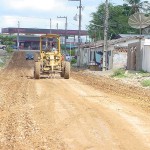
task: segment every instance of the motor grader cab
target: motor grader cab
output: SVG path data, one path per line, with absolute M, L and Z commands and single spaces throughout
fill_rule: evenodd
M 70 75 L 70 62 L 64 61 L 64 58 L 62 54 L 61 53 L 60 40 L 60 36 L 55 34 L 45 34 L 47 35 L 42 35 L 40 38 L 40 54 L 36 54 L 35 57 L 34 75 L 35 79 L 39 79 L 41 75 L 46 74 L 49 76 L 50 74 L 54 74 L 59 73 L 60 75 L 66 79 L 69 79 Z

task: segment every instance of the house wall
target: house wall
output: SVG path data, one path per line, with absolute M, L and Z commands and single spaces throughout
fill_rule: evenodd
M 115 51 L 113 53 L 113 69 L 126 68 L 127 64 L 127 52 L 121 52 L 117 51 L 119 52 Z
M 89 52 L 89 48 L 85 48 L 81 50 L 80 54 L 81 58 L 80 62 L 80 66 L 87 66 L 88 65 L 89 55 L 88 56 Z
M 102 68 L 102 63 L 103 51 L 103 47 L 92 47 L 90 48 L 82 48 L 79 55 L 80 57 L 80 61 L 78 56 L 78 63 L 80 63 L 80 66 L 83 67 L 94 66 L 95 69 L 96 65 L 98 69 L 95 70 L 101 70 Z M 111 69 L 112 67 L 112 51 L 108 51 L 107 54 L 107 69 Z
M 107 68 L 108 69 L 118 68 L 122 68 L 127 67 L 128 69 L 137 70 L 141 70 L 142 68 L 142 52 L 141 45 L 139 42 L 139 38 L 135 37 L 128 39 L 120 39 L 113 41 L 109 41 L 108 44 L 107 63 L 108 63 Z M 98 41 L 100 42 L 94 43 L 88 45 L 84 45 L 82 49 L 82 50 L 78 56 L 80 55 L 80 66 L 86 66 L 95 65 L 100 66 L 101 60 L 101 56 L 99 56 L 97 52 L 103 52 L 103 43 L 102 41 Z M 125 48 L 126 50 L 126 52 L 117 52 L 114 50 L 120 48 Z M 131 49 L 134 49 L 135 47 L 136 53 L 135 51 L 131 51 Z M 129 49 L 128 51 L 127 53 L 127 49 Z M 84 48 L 87 47 L 89 48 Z

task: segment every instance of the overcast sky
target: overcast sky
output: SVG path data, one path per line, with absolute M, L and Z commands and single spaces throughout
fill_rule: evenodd
M 11 27 L 17 27 L 18 22 L 19 20 L 20 26 L 20 27 L 25 28 L 44 28 L 49 29 L 50 27 L 50 19 L 51 17 L 51 21 L 52 29 L 56 29 L 56 25 L 58 22 L 58 28 L 60 29 L 64 29 L 65 27 L 65 19 L 62 18 L 58 19 L 57 16 L 63 16 L 61 17 L 67 16 L 68 20 L 68 29 L 78 29 L 78 21 L 73 20 L 73 18 L 78 12 L 77 6 L 79 6 L 79 1 L 71 1 L 73 2 L 66 0 L 1 0 L 0 3 L 1 8 L 0 11 L 0 28 Z M 86 29 L 86 25 L 88 25 L 90 20 L 91 20 L 90 13 L 95 12 L 97 8 L 100 3 L 105 2 L 105 0 L 82 0 L 83 11 L 82 12 L 82 29 Z M 123 4 L 123 0 L 111 0 L 109 1 L 115 4 Z

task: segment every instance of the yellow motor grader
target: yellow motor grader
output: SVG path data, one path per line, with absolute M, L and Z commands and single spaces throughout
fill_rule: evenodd
M 40 55 L 39 53 L 35 53 L 34 60 L 35 60 L 34 71 L 34 75 L 35 79 L 40 79 L 40 75 L 46 74 L 49 76 L 50 74 L 54 74 L 58 73 L 63 77 L 66 79 L 69 79 L 70 75 L 70 62 L 64 60 L 64 57 L 61 52 L 60 41 L 60 36 L 56 34 L 47 34 L 45 35 L 41 35 L 40 38 Z

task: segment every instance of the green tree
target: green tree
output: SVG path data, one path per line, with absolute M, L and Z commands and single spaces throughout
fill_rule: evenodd
M 135 29 L 131 28 L 128 24 L 128 15 L 125 13 L 124 6 L 119 5 L 115 6 L 112 6 L 114 5 L 110 3 L 109 6 L 109 20 L 108 25 L 109 23 L 108 32 L 108 38 L 110 39 L 114 38 L 119 34 L 126 34 L 132 32 L 137 33 L 139 32 Z M 88 31 L 91 38 L 97 40 L 101 38 L 101 39 L 105 38 L 103 36 L 104 31 L 103 27 L 104 25 L 104 21 L 105 13 L 104 15 L 105 9 L 105 4 L 103 3 L 99 5 L 97 11 L 92 13 L 91 16 L 92 16 L 92 20 L 90 22 L 89 26 L 87 26 Z
M 141 12 L 148 13 L 150 10 L 150 3 L 148 1 L 134 0 L 125 0 L 123 1 L 127 3 L 125 5 L 124 3 L 124 8 L 128 10 L 129 6 L 130 7 L 129 14 L 130 15 L 137 12 Z
M 11 46 L 14 45 L 14 39 L 17 37 L 13 36 L 1 35 L 0 34 L 0 39 L 1 43 L 7 46 Z

